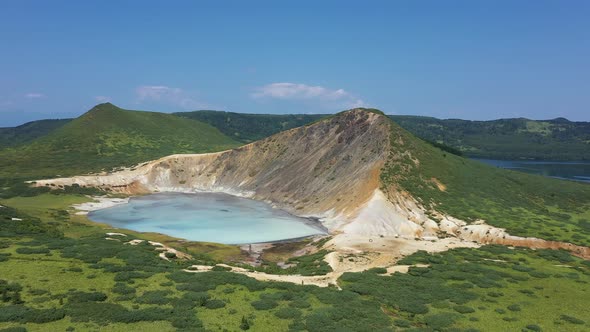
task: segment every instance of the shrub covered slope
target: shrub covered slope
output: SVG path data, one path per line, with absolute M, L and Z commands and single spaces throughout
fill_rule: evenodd
M 383 189 L 402 189 L 412 194 L 425 208 L 442 212 L 467 221 L 482 219 L 495 226 L 506 228 L 512 235 L 532 236 L 550 240 L 565 241 L 590 247 L 590 231 L 588 224 L 590 205 L 590 186 L 583 184 L 501 169 L 449 153 L 419 139 L 392 121 L 391 125 L 390 153 L 381 175 Z
M 69 175 L 101 170 L 119 166 L 126 166 L 176 153 L 200 153 L 218 151 L 238 146 L 240 144 L 224 135 L 216 129 L 206 124 L 193 120 L 183 119 L 169 114 L 123 110 L 109 103 L 96 106 L 88 112 L 45 136 L 39 138 L 24 146 L 0 150 L 0 176 L 5 177 L 11 175 L 26 176 L 30 175 L 41 176 Z

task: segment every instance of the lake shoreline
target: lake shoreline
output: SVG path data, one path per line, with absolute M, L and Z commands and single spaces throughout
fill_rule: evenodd
M 251 244 L 268 244 L 299 241 L 308 237 L 329 235 L 327 228 L 323 225 L 320 218 L 307 216 L 297 216 L 276 207 L 271 204 L 252 199 L 219 192 L 161 192 L 152 194 L 124 198 L 104 197 L 91 197 L 96 201 L 76 205 L 77 214 L 85 214 L 90 221 L 110 225 L 115 228 L 127 229 L 138 232 L 149 233 L 157 233 L 172 237 L 195 242 L 214 242 L 239 246 Z M 170 215 L 165 212 L 157 215 L 149 212 L 147 217 L 143 217 L 139 211 L 145 207 L 149 209 L 151 205 L 157 206 L 158 211 L 167 204 L 176 203 L 179 199 L 182 206 L 173 208 Z M 213 233 L 220 222 L 225 222 L 229 221 L 229 226 L 221 225 L 215 238 L 191 238 L 191 232 L 200 236 Z M 242 230 L 245 238 L 254 233 L 255 239 L 248 241 L 239 240 L 231 241 L 231 237 L 236 237 Z M 290 237 L 283 237 L 279 236 L 277 240 L 271 239 L 263 239 L 268 231 L 268 238 L 275 234 L 289 233 Z M 111 220 L 100 214 L 108 211 L 121 214 Z M 112 211 L 128 204 L 136 204 L 128 211 Z M 264 223 L 269 224 L 258 232 L 252 230 Z M 204 199 L 201 204 L 195 204 L 194 200 L 198 200 L 199 196 Z M 242 215 L 248 224 L 240 226 Z M 228 209 L 224 208 L 224 204 L 228 204 Z M 180 230 L 174 228 L 180 225 Z M 140 227 L 141 222 L 146 225 Z M 206 215 L 213 212 L 212 216 Z M 166 233 L 167 226 L 170 230 Z M 218 208 L 215 204 L 220 204 Z
M 590 184 L 590 161 L 562 161 L 540 160 L 528 160 L 524 159 L 520 160 L 506 160 L 482 158 L 469 158 L 472 160 L 480 162 L 490 166 L 510 170 L 564 180 L 573 181 L 579 183 Z

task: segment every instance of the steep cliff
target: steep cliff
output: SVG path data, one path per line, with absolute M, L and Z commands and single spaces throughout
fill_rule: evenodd
M 75 183 L 84 186 L 97 186 L 111 191 L 131 194 L 164 191 L 219 191 L 266 201 L 297 215 L 313 216 L 325 219 L 327 227 L 334 230 L 356 217 L 361 209 L 374 195 L 379 186 L 380 171 L 389 152 L 389 120 L 380 114 L 361 110 L 352 110 L 314 124 L 289 130 L 236 149 L 216 153 L 192 155 L 173 155 L 143 164 L 135 168 L 110 174 L 37 181 L 37 185 L 55 184 L 68 185 Z

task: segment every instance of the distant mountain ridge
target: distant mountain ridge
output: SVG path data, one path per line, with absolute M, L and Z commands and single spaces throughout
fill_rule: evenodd
M 521 159 L 566 160 L 590 160 L 590 122 L 576 122 L 561 118 L 549 120 L 534 120 L 519 118 L 479 121 L 452 119 L 442 119 L 420 116 L 390 115 L 388 116 L 405 129 L 425 140 L 444 145 L 459 150 L 466 156 L 483 158 L 512 160 Z M 270 114 L 252 114 L 205 110 L 201 111 L 171 113 L 176 116 L 209 124 L 234 140 L 243 143 L 249 143 L 269 136 L 279 132 L 315 122 L 331 115 L 327 114 L 290 114 L 286 115 Z M 14 128 L 0 128 L 0 148 L 12 147 L 26 144 L 53 131 L 71 121 L 71 118 L 61 120 L 46 120 L 34 121 Z
M 40 137 L 44 136 L 70 122 L 73 119 L 48 119 L 46 120 L 41 120 L 33 121 L 14 127 L 8 127 L 0 128 L 0 149 L 8 147 L 22 145 Z
M 329 114 L 289 114 L 285 115 L 269 114 L 251 114 L 204 110 L 200 111 L 172 113 L 175 115 L 182 117 L 196 120 L 207 123 L 217 128 L 226 135 L 242 142 L 248 143 L 265 138 L 281 131 L 299 127 L 329 116 Z
M 590 160 L 590 122 L 573 122 L 563 118 L 558 118 L 550 120 L 531 120 L 523 118 L 505 119 L 486 121 L 474 121 L 454 119 L 442 120 L 430 117 L 408 116 L 389 116 L 401 126 L 421 138 L 440 143 L 459 149 L 468 156 L 495 159 L 535 159 L 558 160 Z

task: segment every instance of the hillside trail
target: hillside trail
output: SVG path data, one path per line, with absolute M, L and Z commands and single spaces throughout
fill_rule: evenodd
M 338 280 L 345 272 L 359 272 L 378 267 L 388 268 L 388 274 L 399 272 L 404 274 L 410 266 L 394 266 L 400 259 L 420 250 L 424 250 L 431 253 L 444 251 L 454 248 L 464 247 L 473 248 L 480 247 L 476 243 L 449 238 L 434 240 L 420 240 L 395 237 L 372 237 L 344 234 L 339 234 L 325 244 L 323 248 L 331 252 L 323 258 L 333 270 L 326 275 L 312 276 L 273 274 L 248 270 L 243 268 L 230 266 L 225 264 L 217 264 L 230 269 L 232 272 L 242 274 L 260 281 L 267 281 L 288 282 L 303 285 L 315 285 L 321 287 L 335 286 L 340 289 Z M 210 271 L 213 267 L 204 265 L 194 265 L 184 271 L 194 273 Z

